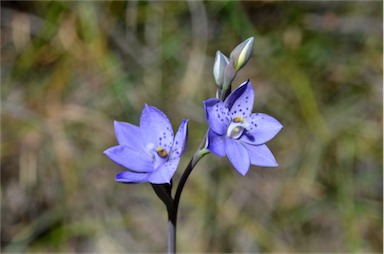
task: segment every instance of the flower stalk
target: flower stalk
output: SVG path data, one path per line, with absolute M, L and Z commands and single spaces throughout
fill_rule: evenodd
M 168 222 L 168 252 L 169 254 L 174 253 L 176 253 L 176 223 L 169 219 Z
M 171 206 L 167 206 L 168 208 L 168 214 L 169 218 L 168 225 L 168 253 L 176 253 L 176 238 L 177 220 L 178 208 L 182 191 L 188 178 L 191 173 L 193 169 L 199 161 L 202 158 L 210 152 L 205 148 L 200 148 L 205 142 L 206 137 L 205 136 L 199 148 L 195 153 L 191 159 L 184 172 L 181 178 L 176 190 L 175 197 L 172 201 L 173 201 Z

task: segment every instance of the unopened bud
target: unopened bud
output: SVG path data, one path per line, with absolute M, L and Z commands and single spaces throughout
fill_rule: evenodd
M 220 89 L 222 88 L 224 80 L 224 73 L 225 69 L 229 62 L 229 59 L 223 54 L 218 50 L 216 53 L 214 62 L 213 71 L 214 78 L 217 85 Z
M 224 78 L 223 82 L 222 91 L 225 92 L 230 86 L 236 75 L 236 72 L 234 68 L 233 59 L 230 59 L 230 60 L 226 67 L 225 66 L 224 74 Z
M 254 37 L 251 37 L 241 43 L 231 52 L 230 57 L 231 61 L 233 58 L 233 65 L 235 69 L 235 71 L 237 71 L 243 67 L 246 64 L 250 57 L 252 51 L 254 39 Z

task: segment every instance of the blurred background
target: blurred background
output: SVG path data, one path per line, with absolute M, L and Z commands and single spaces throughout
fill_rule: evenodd
M 138 124 L 141 111 L 145 103 L 156 106 L 168 115 L 175 130 L 183 118 L 190 119 L 189 144 L 174 179 L 175 184 L 207 129 L 204 116 L 202 101 L 215 95 L 212 67 L 216 49 L 227 55 L 236 45 L 251 36 L 255 37 L 252 57 L 233 82 L 237 85 L 250 78 L 255 90 L 254 112 L 261 112 L 274 116 L 284 125 L 283 129 L 268 145 L 281 165 L 277 168 L 252 167 L 245 177 L 236 172 L 227 159 L 209 155 L 203 158 L 191 174 L 181 198 L 178 225 L 178 252 L 249 252 L 332 253 L 343 252 L 378 253 L 383 251 L 383 174 L 382 35 L 383 5 L 381 1 L 302 2 L 248 1 L 192 1 L 31 1 L 25 2 L 1 1 L 1 252 L 58 253 L 165 252 L 167 248 L 167 214 L 163 203 L 157 198 L 149 184 L 127 185 L 114 183 L 115 174 L 123 170 L 104 155 L 104 150 L 117 144 L 113 128 L 113 119 Z

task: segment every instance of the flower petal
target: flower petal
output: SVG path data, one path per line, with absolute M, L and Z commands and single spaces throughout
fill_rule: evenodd
M 166 150 L 168 154 L 169 153 L 173 143 L 173 132 L 171 124 L 169 120 L 165 114 L 155 107 L 147 105 L 146 104 L 141 114 L 140 123 L 140 127 L 142 130 L 142 134 L 146 140 L 146 144 L 154 143 L 155 149 L 159 146 Z
M 254 91 L 251 82 L 248 80 L 242 84 L 230 94 L 224 102 L 227 108 L 229 109 L 232 119 L 235 117 L 248 117 L 252 112 L 254 100 Z
M 236 140 L 230 138 L 226 138 L 225 141 L 226 145 L 225 146 L 225 150 L 228 158 L 232 164 L 235 168 L 240 174 L 245 175 L 249 169 L 250 165 L 250 158 L 249 158 L 247 150 Z
M 149 155 L 137 149 L 122 145 L 118 145 L 110 148 L 104 151 L 104 152 L 111 160 L 120 165 L 134 171 L 139 172 L 152 172 L 154 169 L 153 163 Z
M 281 123 L 274 118 L 266 114 L 260 113 L 255 113 L 246 119 L 248 125 L 247 130 L 240 139 L 245 142 L 254 145 L 264 144 L 273 138 L 283 127 Z
M 208 140 L 208 144 L 207 149 L 214 154 L 218 156 L 225 156 L 225 138 L 226 138 L 223 134 L 223 136 L 218 135 L 211 129 L 209 129 L 207 137 Z
M 122 145 L 128 146 L 133 148 L 139 146 L 139 144 L 141 148 L 144 148 L 144 144 L 142 135 L 141 131 L 139 127 L 129 123 L 124 122 L 114 121 L 114 126 L 115 134 L 119 144 Z
M 127 171 L 125 171 L 118 173 L 115 177 L 115 181 L 118 182 L 130 184 L 134 184 L 138 183 L 147 182 L 149 177 L 149 174 L 147 173 L 139 173 Z
M 252 166 L 253 165 L 265 167 L 277 167 L 278 165 L 272 153 L 266 145 L 257 145 L 257 146 L 244 143 L 243 144 L 246 149 L 247 149 Z
M 188 135 L 188 120 L 183 119 L 176 134 L 175 138 L 170 154 L 170 159 L 173 159 L 177 157 L 180 157 L 184 151 L 187 143 Z
M 204 100 L 204 105 L 207 123 L 213 131 L 220 135 L 222 135 L 227 132 L 226 131 L 231 120 L 229 116 L 228 108 L 225 107 L 224 103 L 220 101 L 221 100 L 214 98 L 212 98 L 205 101 Z
M 180 157 L 177 157 L 177 158 L 170 160 L 163 164 L 157 169 L 152 173 L 150 174 L 149 178 L 149 182 L 153 183 L 154 184 L 160 184 L 169 183 L 173 176 L 176 170 L 180 160 Z

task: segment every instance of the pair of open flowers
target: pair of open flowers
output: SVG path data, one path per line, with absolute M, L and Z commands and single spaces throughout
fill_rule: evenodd
M 254 98 L 254 92 L 251 82 L 248 80 L 238 87 L 223 101 L 213 98 L 204 101 L 205 115 L 209 127 L 205 148 L 212 153 L 219 156 L 226 156 L 237 171 L 244 176 L 252 165 L 267 167 L 274 167 L 278 165 L 273 155 L 265 143 L 270 140 L 281 130 L 282 126 L 274 117 L 261 113 L 252 113 Z M 105 150 L 104 153 L 114 162 L 128 169 L 116 175 L 116 181 L 124 183 L 134 183 L 149 182 L 153 184 L 165 184 L 170 182 L 176 170 L 187 143 L 188 135 L 188 120 L 182 120 L 175 136 L 170 122 L 164 113 L 152 106 L 145 105 L 141 115 L 139 127 L 128 123 L 115 121 L 114 126 L 118 145 Z

